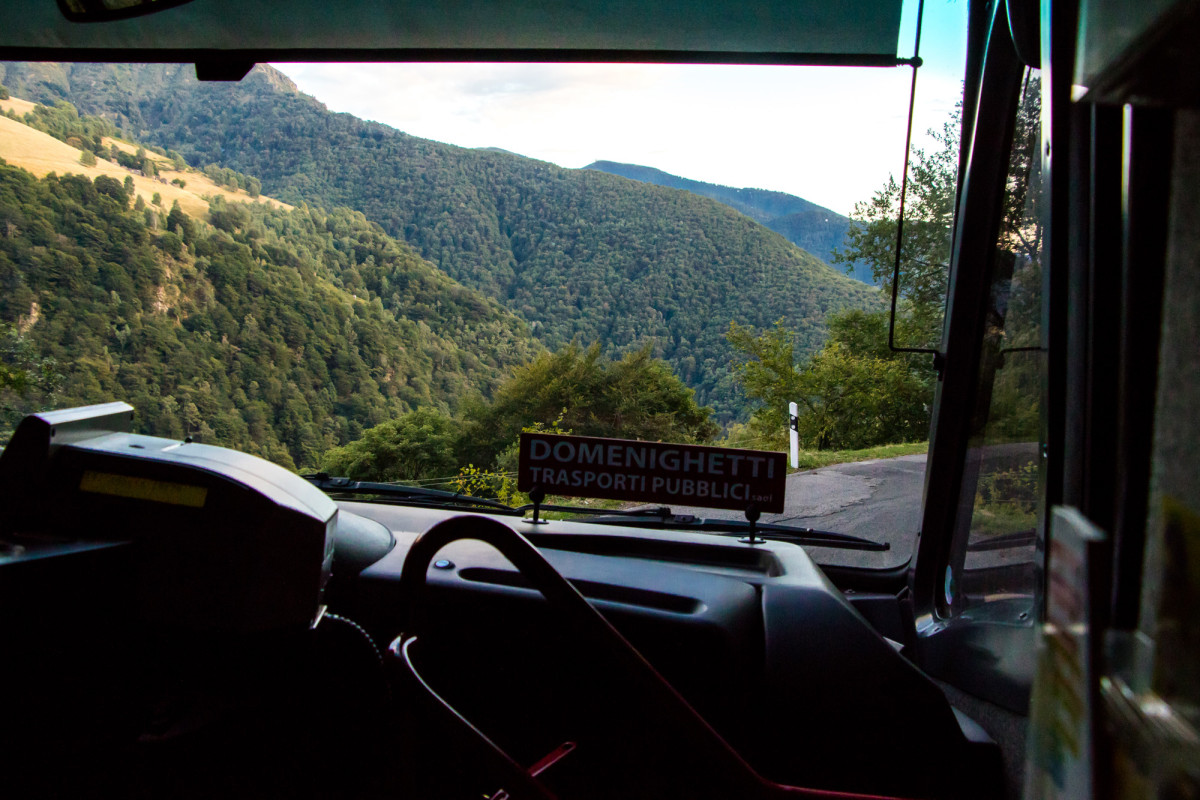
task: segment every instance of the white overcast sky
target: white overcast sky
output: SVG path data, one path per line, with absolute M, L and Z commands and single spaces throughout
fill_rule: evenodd
M 738 187 L 766 188 L 791 193 L 845 214 L 901 170 L 911 69 L 643 65 L 437 64 L 275 64 L 277 68 L 330 109 L 385 123 L 409 134 L 465 147 L 496 147 L 574 169 L 604 159 L 654 167 L 682 177 Z M 921 146 L 925 129 L 941 126 L 961 97 L 966 1 L 928 0 L 920 55 L 926 60 L 918 78 L 915 146 Z M 906 3 L 899 55 L 912 55 L 915 3 Z

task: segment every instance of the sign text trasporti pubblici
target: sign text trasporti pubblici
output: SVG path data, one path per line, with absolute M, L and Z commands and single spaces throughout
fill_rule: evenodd
M 540 486 L 547 494 L 637 501 L 725 509 L 743 510 L 752 504 L 764 513 L 783 512 L 786 477 L 786 455 L 774 452 L 539 433 L 522 433 L 520 438 L 518 488 L 526 492 Z

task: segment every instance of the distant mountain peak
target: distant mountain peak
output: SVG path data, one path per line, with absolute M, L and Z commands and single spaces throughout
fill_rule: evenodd
M 283 73 L 267 64 L 257 64 L 251 71 L 246 79 L 260 79 L 276 90 L 281 92 L 295 94 L 302 94 L 296 83 Z
M 594 169 L 618 174 L 616 170 L 628 171 L 658 176 L 669 180 L 724 189 L 738 193 L 757 194 L 766 194 L 801 202 L 809 206 L 814 205 L 810 201 L 785 193 L 766 189 L 751 187 L 734 187 L 682 177 L 653 167 L 629 163 L 604 160 L 597 160 L 583 169 Z
M 520 154 L 503 148 L 492 146 L 485 146 L 483 147 L 473 148 L 478 151 L 499 153 L 509 155 L 520 157 L 525 157 Z
M 642 182 L 686 191 L 716 200 L 753 219 L 826 262 L 831 264 L 834 250 L 842 245 L 850 220 L 843 215 L 799 197 L 782 192 L 755 188 L 737 188 L 683 178 L 652 167 L 604 160 L 598 160 L 582 169 L 599 171 Z M 863 283 L 874 284 L 873 275 L 868 265 L 855 262 L 849 274 Z

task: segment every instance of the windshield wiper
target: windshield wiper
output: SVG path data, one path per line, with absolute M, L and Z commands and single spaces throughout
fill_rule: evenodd
M 577 514 L 591 516 L 590 523 L 662 530 L 684 530 L 735 535 L 750 534 L 750 524 L 744 520 L 704 519 L 684 514 L 673 514 L 670 508 L 661 506 L 630 509 L 602 509 L 571 505 L 531 504 L 514 507 L 498 501 L 449 491 L 387 483 L 350 480 L 319 473 L 302 476 L 316 487 L 328 493 L 352 495 L 370 495 L 414 506 L 443 508 L 452 507 L 485 509 L 492 513 L 519 516 L 534 510 Z M 841 533 L 769 523 L 757 523 L 754 527 L 754 534 L 762 539 L 833 548 L 884 551 L 891 549 L 889 544 Z
M 706 519 L 687 514 L 674 514 L 669 507 L 660 506 L 621 510 L 541 504 L 538 508 L 543 511 L 598 515 L 586 521 L 593 524 L 618 525 L 651 529 L 694 530 L 731 535 L 741 535 L 751 533 L 748 521 L 732 519 Z M 811 528 L 758 522 L 754 527 L 755 535 L 766 539 L 833 548 L 885 551 L 890 549 L 890 544 L 836 532 L 816 530 Z M 532 511 L 536 506 L 529 504 L 513 509 L 520 512 Z
M 559 512 L 585 515 L 594 514 L 610 516 L 669 518 L 672 514 L 669 508 L 657 507 L 626 510 L 614 509 L 601 509 L 578 506 L 543 504 L 528 504 L 515 507 L 493 499 L 477 497 L 456 492 L 388 483 L 353 480 L 341 477 L 332 477 L 324 473 L 300 476 L 326 493 L 353 495 L 369 495 L 413 505 L 436 507 L 458 506 L 487 508 L 495 513 L 518 516 L 534 510 Z
M 692 515 L 672 515 L 669 509 L 642 509 L 637 511 L 638 518 L 618 517 L 589 519 L 589 523 L 617 525 L 652 529 L 691 530 L 741 536 L 751 533 L 751 524 L 745 520 L 698 518 Z M 834 548 L 876 551 L 888 551 L 891 545 L 886 542 L 879 542 L 852 535 L 803 527 L 759 522 L 753 526 L 754 535 L 762 539 L 791 542 L 804 545 Z
M 495 500 L 471 496 L 460 493 L 423 487 L 414 487 L 388 483 L 351 480 L 346 478 L 332 477 L 324 473 L 301 476 L 317 488 L 328 493 L 355 495 L 371 495 L 412 505 L 435 507 L 485 508 L 494 513 L 521 515 L 524 511 Z

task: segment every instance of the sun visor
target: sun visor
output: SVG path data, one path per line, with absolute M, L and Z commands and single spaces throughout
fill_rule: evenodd
M 433 3 L 424 0 L 329 2 L 325 0 L 198 0 L 141 17 L 101 23 L 73 23 L 63 17 L 53 0 L 12 0 L 5 5 L 5 24 L 0 27 L 0 59 L 21 60 L 194 61 L 207 57 L 235 57 L 257 61 L 319 60 L 344 61 L 398 60 L 651 61 L 895 65 L 901 14 L 901 0 L 773 0 L 764 3 L 739 0 L 613 0 L 587 3 L 570 0 L 445 0 Z

